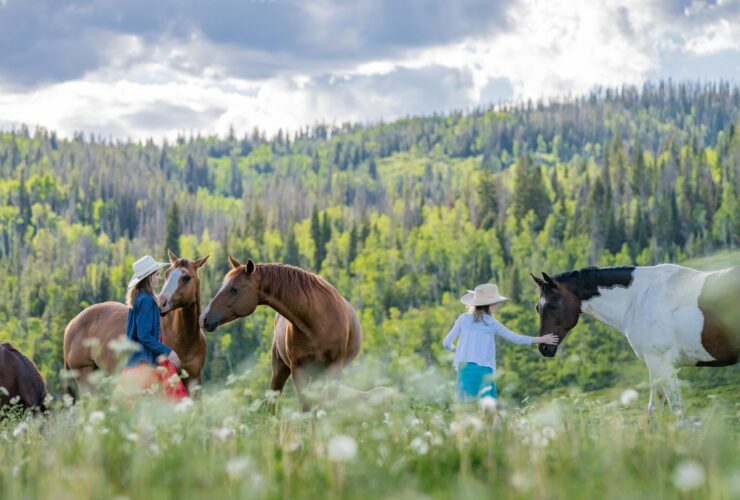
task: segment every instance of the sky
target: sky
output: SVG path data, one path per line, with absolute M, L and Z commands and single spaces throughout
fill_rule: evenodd
M 482 107 L 513 101 L 575 97 L 599 88 L 639 84 L 660 79 L 740 82 L 740 0 L 692 1 L 662 0 L 231 0 L 92 0 L 71 2 L 60 0 L 0 0 L 0 129 L 41 126 L 68 137 L 77 131 L 114 139 L 173 139 L 179 134 L 226 135 L 232 126 L 239 136 L 257 127 L 273 135 L 278 129 L 293 130 L 317 123 L 372 122 Z

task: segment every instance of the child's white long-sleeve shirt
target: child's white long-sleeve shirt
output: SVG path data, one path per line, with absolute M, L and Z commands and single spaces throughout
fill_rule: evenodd
M 442 343 L 444 348 L 449 351 L 453 349 L 453 342 L 459 336 L 454 358 L 455 368 L 456 370 L 461 362 L 470 362 L 489 367 L 495 372 L 496 351 L 495 346 L 495 334 L 510 342 L 523 345 L 532 344 L 533 337 L 516 334 L 507 328 L 495 318 L 486 314 L 482 315 L 479 321 L 475 322 L 472 313 L 464 313 L 458 317 L 454 325 Z

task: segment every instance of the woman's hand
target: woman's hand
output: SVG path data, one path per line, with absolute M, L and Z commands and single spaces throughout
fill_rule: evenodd
M 534 342 L 538 344 L 555 345 L 559 344 L 559 337 L 554 334 L 547 334 L 540 337 L 535 337 Z
M 179 369 L 181 365 L 181 361 L 179 357 L 175 351 L 171 349 L 171 351 L 167 357 L 167 358 L 175 367 Z

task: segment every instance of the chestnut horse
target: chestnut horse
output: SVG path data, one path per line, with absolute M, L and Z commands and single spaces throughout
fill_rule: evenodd
M 206 331 L 212 332 L 219 326 L 239 318 L 251 315 L 258 305 L 268 305 L 276 311 L 272 352 L 272 372 L 271 389 L 280 392 L 291 374 L 302 407 L 305 411 L 311 406 L 305 393 L 311 378 L 322 374 L 334 379 L 340 378 L 344 366 L 357 356 L 361 342 L 361 327 L 354 309 L 333 286 L 320 277 L 296 267 L 280 264 L 256 264 L 250 259 L 245 266 L 229 256 L 232 269 L 226 275 L 221 288 L 205 309 L 201 317 L 201 323 Z
M 8 342 L 0 344 L 0 411 L 7 405 L 18 405 L 22 408 L 29 409 L 39 412 L 45 411 L 45 399 L 47 395 L 47 388 L 41 375 L 32 361 Z
M 198 324 L 200 313 L 200 282 L 197 270 L 207 262 L 208 256 L 192 261 L 177 256 L 168 249 L 171 267 L 165 273 L 166 280 L 159 296 L 160 311 L 163 316 L 161 328 L 164 344 L 175 350 L 182 362 L 181 368 L 188 374 L 184 381 L 189 390 L 195 384 L 200 384 L 207 351 L 206 339 Z M 72 370 L 79 387 L 88 390 L 93 388 L 88 376 L 99 368 L 110 374 L 119 372 L 125 362 L 115 350 L 110 348 L 111 341 L 125 336 L 129 308 L 125 304 L 110 301 L 89 306 L 74 318 L 65 329 L 64 340 L 64 364 L 66 370 Z
M 672 410 L 682 417 L 682 399 L 676 373 L 676 367 L 692 365 L 717 367 L 737 364 L 740 354 L 740 267 L 711 272 L 703 272 L 676 265 L 664 264 L 650 267 L 590 268 L 559 274 L 552 278 L 543 272 L 543 279 L 532 276 L 540 289 L 540 296 L 536 309 L 540 317 L 540 335 L 553 332 L 562 342 L 568 333 L 577 323 L 581 312 L 591 316 L 623 333 L 638 357 L 646 363 L 650 377 L 649 413 L 653 414 L 658 391 L 662 391 Z M 544 356 L 551 357 L 556 354 L 558 346 L 539 344 L 539 349 Z

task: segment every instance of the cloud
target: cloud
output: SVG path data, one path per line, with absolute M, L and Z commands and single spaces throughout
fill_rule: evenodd
M 66 135 L 82 130 L 120 138 L 173 137 L 181 133 L 225 134 L 232 125 L 240 132 L 256 127 L 273 133 L 280 128 L 292 130 L 315 122 L 374 121 L 495 104 L 504 101 L 581 95 L 596 87 L 636 84 L 657 77 L 740 79 L 740 1 L 600 0 L 513 0 L 501 3 L 484 0 L 445 1 L 329 0 L 224 1 L 217 4 L 192 0 L 155 2 L 91 0 L 76 2 L 0 0 L 0 127 L 24 123 L 54 128 Z

